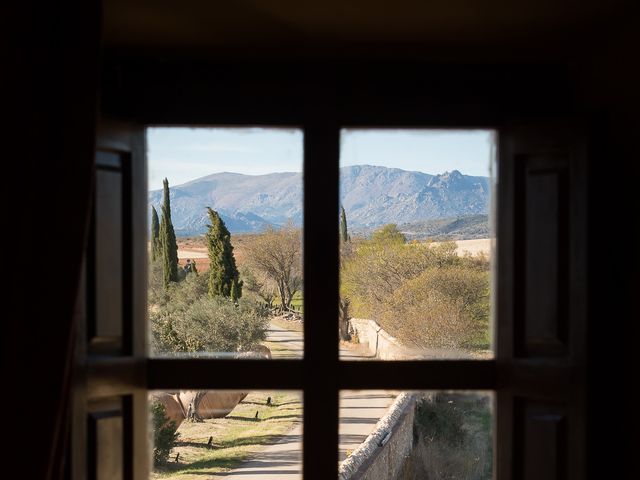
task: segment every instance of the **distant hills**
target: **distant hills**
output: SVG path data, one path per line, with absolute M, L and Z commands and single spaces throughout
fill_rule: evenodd
M 489 238 L 492 234 L 490 230 L 488 214 L 479 214 L 473 215 L 404 223 L 398 225 L 398 229 L 403 233 L 408 240 L 420 240 L 431 239 L 436 241 L 453 240 L 459 240 Z M 356 228 L 353 232 L 357 235 L 367 236 L 371 234 L 374 228 Z
M 341 202 L 346 211 L 349 225 L 352 230 L 365 232 L 387 223 L 395 223 L 407 231 L 443 232 L 450 230 L 454 236 L 479 235 L 491 204 L 489 177 L 466 176 L 456 170 L 436 175 L 377 166 L 359 165 L 340 168 Z M 286 224 L 289 220 L 298 225 L 302 224 L 302 174 L 288 172 L 254 176 L 234 173 L 219 173 L 199 178 L 171 188 L 172 219 L 177 236 L 204 234 L 207 222 L 205 208 L 209 206 L 218 211 L 232 233 L 259 232 L 269 225 L 278 226 Z M 159 209 L 162 198 L 162 190 L 149 192 L 149 204 Z

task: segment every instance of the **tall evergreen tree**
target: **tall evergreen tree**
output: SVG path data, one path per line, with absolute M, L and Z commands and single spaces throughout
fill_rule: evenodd
M 340 229 L 341 239 L 343 243 L 350 241 L 350 236 L 349 238 L 348 231 L 347 222 L 345 210 L 343 206 L 341 206 Z
M 161 253 L 160 238 L 159 239 L 160 231 L 159 218 L 156 209 L 152 205 L 151 233 L 151 248 L 152 260 L 155 261 L 160 258 Z
M 160 227 L 160 239 L 162 251 L 163 271 L 163 277 L 165 288 L 168 288 L 170 282 L 178 282 L 178 258 L 177 251 L 178 249 L 174 230 L 171 219 L 171 213 L 169 189 L 168 181 L 165 177 L 163 181 L 163 194 L 162 217 Z
M 219 296 L 230 297 L 234 300 L 240 299 L 242 292 L 242 281 L 239 280 L 239 274 L 237 269 L 230 238 L 230 234 L 223 221 L 217 212 L 208 207 L 207 210 L 210 222 L 206 235 L 208 254 L 210 261 L 208 288 L 208 292 L 211 297 L 219 295 Z

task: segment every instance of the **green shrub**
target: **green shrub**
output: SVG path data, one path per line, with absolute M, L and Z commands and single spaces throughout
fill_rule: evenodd
M 165 308 L 172 310 L 185 310 L 196 301 L 208 295 L 208 279 L 206 275 L 186 274 L 184 280 L 178 283 L 174 283 L 170 286 L 165 298 Z
M 159 308 L 185 302 L 189 303 L 207 293 L 207 276 L 193 273 L 186 273 L 183 268 L 178 269 L 178 282 L 170 282 L 168 287 L 165 287 L 163 279 L 163 262 L 150 260 L 148 266 L 148 304 L 156 308 Z
M 378 321 L 387 330 L 407 344 L 415 343 L 420 346 L 457 348 L 488 347 L 489 295 L 489 274 L 463 265 L 440 267 L 430 267 L 414 278 L 406 281 L 398 288 L 379 306 Z
M 464 419 L 462 410 L 453 402 L 451 403 L 423 398 L 416 404 L 415 422 L 420 438 L 433 442 L 439 442 L 449 447 L 459 447 L 463 446 L 466 440 L 466 433 L 464 429 Z
M 154 465 L 158 466 L 166 463 L 171 452 L 180 434 L 176 432 L 177 428 L 174 421 L 170 421 L 166 414 L 165 407 L 159 402 L 155 401 L 151 403 L 151 410 L 154 439 L 153 454 Z
M 158 305 L 165 302 L 166 298 L 163 280 L 163 269 L 162 262 L 158 260 L 154 261 L 150 258 L 148 265 L 148 303 L 151 305 Z
M 400 232 L 396 224 L 386 224 L 372 233 L 371 239 L 371 243 L 395 243 L 402 244 L 406 243 L 406 239 L 405 235 Z
M 151 314 L 151 322 L 154 348 L 156 352 L 232 352 L 249 351 L 266 338 L 268 319 L 266 310 L 258 305 L 241 299 L 237 303 L 228 298 L 218 297 L 210 298 L 203 296 L 188 303 L 183 296 L 182 300 Z
M 342 257 L 341 274 L 341 297 L 350 301 L 352 316 L 375 319 L 392 335 L 404 342 L 424 347 L 489 348 L 489 260 L 483 256 L 457 256 L 455 242 L 405 244 L 388 228 L 368 241 L 358 242 L 349 254 Z
M 423 398 L 417 402 L 414 424 L 414 447 L 399 477 L 403 480 L 423 478 L 449 480 L 490 480 L 492 475 L 491 418 L 489 399 L 486 395 L 436 393 L 432 398 Z
M 456 245 L 453 241 L 435 245 L 429 243 L 419 244 L 405 244 L 393 238 L 387 241 L 382 238 L 361 242 L 349 256 L 343 259 L 341 271 L 341 295 L 350 298 L 354 316 L 375 318 L 379 312 L 379 307 L 405 282 L 418 276 L 429 267 L 442 267 L 460 264 L 465 260 L 455 254 Z

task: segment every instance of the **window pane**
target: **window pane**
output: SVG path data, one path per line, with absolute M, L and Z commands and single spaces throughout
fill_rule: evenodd
M 302 270 L 302 131 L 291 129 L 236 128 L 150 128 L 148 132 L 149 196 L 150 239 L 149 246 L 149 310 L 152 354 L 165 356 L 208 355 L 238 358 L 302 358 L 303 285 Z
M 95 228 L 94 241 L 95 263 L 94 267 L 95 275 L 95 286 L 92 293 L 94 299 L 95 317 L 95 326 L 91 321 L 89 325 L 90 348 L 93 352 L 114 351 L 121 351 L 123 303 L 122 278 L 123 260 L 122 176 L 122 171 L 111 171 L 100 168 L 103 164 L 99 164 L 96 174 L 95 195 Z M 107 156 L 103 154 L 101 161 Z
M 88 405 L 87 442 L 87 461 L 90 469 L 94 470 L 96 480 L 118 480 L 124 478 L 125 465 L 122 448 L 114 448 L 115 446 L 122 445 L 125 440 L 126 423 L 125 419 L 127 407 L 122 397 L 108 397 L 90 401 Z
M 204 391 L 156 392 L 150 393 L 150 429 L 153 436 L 153 458 L 152 478 L 177 478 L 181 479 L 212 478 L 230 475 L 238 479 L 253 478 L 257 475 L 288 480 L 300 479 L 302 472 L 302 393 L 295 391 L 264 391 L 244 392 L 220 390 Z
M 340 478 L 396 478 L 402 480 L 434 479 L 483 480 L 492 479 L 492 394 L 483 392 L 444 392 L 342 391 L 340 397 Z
M 493 209 L 495 168 L 494 155 L 495 133 L 487 130 L 371 130 L 343 130 L 341 136 L 340 202 L 339 225 L 341 248 L 341 283 L 340 320 L 341 358 L 397 360 L 408 359 L 463 358 L 479 359 L 492 357 L 492 260 L 495 248 L 494 218 Z

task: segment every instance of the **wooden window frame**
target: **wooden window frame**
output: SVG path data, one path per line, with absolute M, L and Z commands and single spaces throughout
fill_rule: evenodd
M 339 391 L 351 389 L 438 390 L 451 389 L 495 391 L 496 385 L 495 360 L 383 361 L 351 361 L 339 359 L 338 313 L 339 295 L 339 243 L 336 217 L 331 213 L 339 209 L 339 172 L 340 132 L 348 126 L 333 124 L 330 128 L 307 124 L 300 126 L 304 136 L 304 218 L 303 239 L 305 310 L 303 359 L 298 360 L 255 360 L 179 359 L 150 358 L 147 365 L 148 389 L 240 389 L 299 390 L 303 395 L 303 454 L 304 478 L 337 478 Z M 308 421 L 314 418 L 321 418 L 327 421 Z M 318 165 L 322 165 L 323 173 L 317 172 Z M 271 127 L 288 127 L 282 124 Z
M 372 66 L 330 65 L 267 65 L 270 70 L 257 79 L 246 74 L 257 66 L 234 66 L 231 75 L 222 64 L 212 69 L 199 63 L 142 65 L 125 61 L 115 61 L 116 68 L 107 68 L 103 90 L 103 119 L 98 135 L 98 149 L 132 156 L 132 248 L 133 255 L 131 355 L 93 355 L 80 351 L 80 379 L 86 381 L 86 391 L 77 388 L 74 436 L 77 446 L 88 437 L 80 424 L 89 404 L 103 398 L 124 396 L 125 456 L 126 469 L 122 478 L 147 479 L 148 463 L 137 456 L 148 457 L 147 420 L 147 391 L 158 389 L 279 389 L 303 391 L 303 473 L 305 480 L 337 478 L 339 391 L 345 389 L 458 390 L 487 390 L 495 392 L 498 407 L 494 419 L 494 473 L 500 479 L 519 478 L 518 455 L 511 441 L 520 434 L 513 415 L 531 408 L 517 399 L 538 397 L 552 405 L 557 399 L 566 400 L 566 414 L 575 411 L 582 416 L 584 365 L 584 312 L 572 310 L 571 351 L 561 359 L 518 356 L 514 346 L 520 306 L 514 296 L 512 264 L 518 251 L 514 238 L 514 190 L 516 170 L 511 164 L 518 149 L 500 138 L 516 136 L 507 120 L 514 114 L 508 101 L 522 96 L 513 86 L 514 74 L 507 79 L 479 68 L 472 80 L 478 83 L 466 92 L 455 68 L 440 75 L 440 66 L 390 65 L 378 63 Z M 146 301 L 146 178 L 144 126 L 252 126 L 301 128 L 304 135 L 304 282 L 305 296 L 304 357 L 300 360 L 246 360 L 149 358 L 146 350 L 147 326 Z M 338 348 L 339 250 L 338 232 L 340 131 L 344 128 L 489 129 L 498 131 L 498 274 L 494 282 L 498 299 L 494 320 L 494 360 L 383 361 L 340 361 Z M 518 105 L 521 118 L 533 119 L 542 101 L 548 111 L 560 94 L 540 87 L 539 75 L 524 71 L 519 83 L 536 87 L 530 105 Z M 584 258 L 585 250 L 575 239 L 585 232 L 583 220 L 572 223 L 572 269 Z M 572 453 L 572 478 L 579 478 L 584 447 L 573 445 L 578 453 Z M 424 83 L 407 85 L 392 77 L 400 71 L 420 77 Z M 74 478 L 82 478 L 87 465 L 76 461 Z M 585 192 L 579 187 L 576 204 L 583 203 Z M 180 101 L 173 101 L 168 92 L 180 92 Z M 337 82 L 338 70 L 350 80 Z M 294 80 L 301 67 L 305 81 Z M 576 299 L 579 311 L 585 299 Z M 224 93 L 215 93 L 214 84 Z

